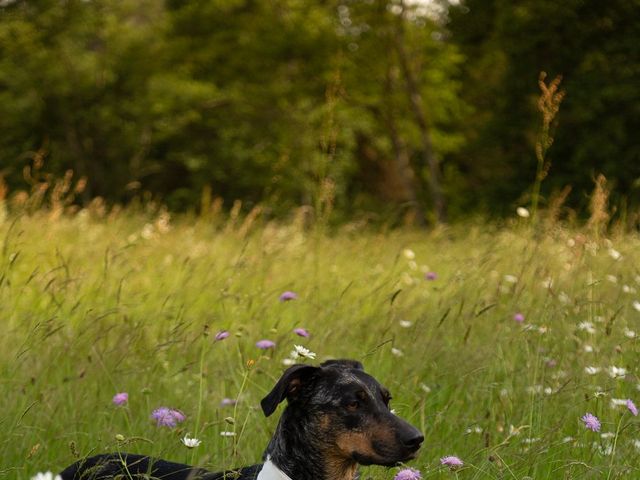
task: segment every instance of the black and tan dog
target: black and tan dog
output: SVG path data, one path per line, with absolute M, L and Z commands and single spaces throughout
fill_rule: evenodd
M 270 416 L 285 398 L 289 401 L 266 451 L 264 463 L 226 472 L 214 473 L 185 465 L 133 454 L 109 454 L 95 456 L 71 465 L 61 473 L 62 480 L 143 479 L 181 480 L 277 480 L 355 480 L 358 464 L 393 466 L 414 458 L 423 440 L 422 433 L 389 410 L 390 393 L 371 376 L 365 373 L 360 362 L 348 360 L 331 360 L 318 366 L 295 365 L 288 368 L 269 394 L 261 402 L 264 415 Z

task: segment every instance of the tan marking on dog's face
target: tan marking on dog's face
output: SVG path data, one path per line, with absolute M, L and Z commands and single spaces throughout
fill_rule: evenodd
M 325 454 L 325 471 L 327 479 L 338 480 L 352 480 L 356 477 L 358 463 L 352 457 L 354 443 L 364 443 L 364 438 L 362 434 L 347 433 L 339 435 L 336 439 L 336 444 L 328 449 Z
M 318 423 L 319 426 L 322 431 L 326 431 L 330 428 L 332 421 L 332 417 L 328 414 L 323 414 L 319 416 Z
M 355 431 L 353 432 L 346 432 L 339 434 L 336 438 L 336 444 L 339 451 L 346 457 L 351 458 L 354 452 L 362 456 L 369 458 L 375 458 L 377 455 L 372 446 L 370 435 L 364 432 Z

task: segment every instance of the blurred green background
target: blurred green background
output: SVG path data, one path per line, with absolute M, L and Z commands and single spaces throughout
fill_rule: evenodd
M 564 200 L 568 212 L 585 213 L 594 178 L 601 173 L 608 179 L 618 214 L 638 205 L 640 170 L 640 2 L 636 0 L 457 0 L 1 0 L 0 5 L 0 176 L 13 194 L 33 183 L 73 172 L 75 179 L 86 177 L 86 186 L 73 201 L 83 204 L 100 195 L 109 203 L 126 203 L 134 199 L 157 199 L 175 211 L 197 210 L 217 197 L 227 209 L 239 198 L 246 211 L 260 204 L 269 217 L 287 216 L 292 207 L 330 205 L 337 221 L 359 216 L 393 222 L 429 222 L 478 216 L 498 217 L 529 201 L 536 176 L 536 147 L 543 122 L 537 108 L 539 72 L 547 72 L 547 83 L 562 74 L 560 88 L 567 94 L 550 128 L 555 140 L 544 161 L 541 203 L 568 186 L 573 187 Z

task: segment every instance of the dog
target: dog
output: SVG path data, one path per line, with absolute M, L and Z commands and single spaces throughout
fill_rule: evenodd
M 424 438 L 420 431 L 393 413 L 389 407 L 390 395 L 387 389 L 366 372 L 360 362 L 353 360 L 329 360 L 318 366 L 298 364 L 289 367 L 260 404 L 266 417 L 274 413 L 278 405 L 286 399 L 287 405 L 263 456 L 264 463 L 218 473 L 141 455 L 115 453 L 94 456 L 77 462 L 60 473 L 63 480 L 151 479 L 172 480 L 353 480 L 357 478 L 358 465 L 373 465 L 394 466 L 415 458 Z

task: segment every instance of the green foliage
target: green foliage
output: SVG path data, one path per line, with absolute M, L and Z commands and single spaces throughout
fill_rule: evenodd
M 574 186 L 568 204 L 583 211 L 587 203 L 585 192 L 592 190 L 594 178 L 600 173 L 615 182 L 616 198 L 624 196 L 635 206 L 638 202 L 637 180 L 640 176 L 637 148 L 633 139 L 638 128 L 638 116 L 631 113 L 640 107 L 640 95 L 634 86 L 640 80 L 640 27 L 635 20 L 640 7 L 638 2 L 625 0 L 606 2 L 573 0 L 565 2 L 538 1 L 466 0 L 461 8 L 452 10 L 452 39 L 466 58 L 463 98 L 476 107 L 474 115 L 464 122 L 468 143 L 457 161 L 464 163 L 478 198 L 486 202 L 487 208 L 512 209 L 513 205 L 500 199 L 516 199 L 530 189 L 530 179 L 536 175 L 535 145 L 538 120 L 535 105 L 537 76 L 543 70 L 552 78 L 561 74 L 566 97 L 558 116 L 555 142 L 549 152 L 551 165 L 544 192 L 546 196 L 568 185 Z M 526 194 L 520 201 L 529 202 Z
M 615 204 L 623 195 L 631 207 L 636 206 L 640 173 L 636 144 L 640 31 L 636 21 L 638 1 L 540 1 L 466 0 L 452 5 L 443 0 L 423 4 L 414 1 L 320 0 L 72 0 L 0 1 L 0 173 L 13 191 L 25 188 L 22 170 L 37 157 L 45 159 L 46 169 L 60 178 L 69 168 L 89 182 L 79 202 L 88 203 L 95 195 L 120 204 L 138 197 L 159 199 L 175 210 L 192 210 L 200 206 L 202 191 L 210 191 L 229 207 L 239 198 L 247 209 L 261 203 L 271 215 L 286 216 L 294 207 L 330 202 L 339 221 L 364 212 L 392 222 L 411 208 L 421 217 L 430 218 L 435 200 L 427 187 L 435 176 L 425 159 L 435 159 L 452 219 L 480 212 L 504 213 L 517 204 L 530 203 L 531 180 L 536 172 L 535 143 L 539 125 L 535 107 L 537 74 L 562 75 L 566 99 L 555 123 L 555 143 L 548 151 L 550 170 L 541 192 L 543 200 L 568 184 L 574 187 L 567 204 L 580 209 L 596 175 L 603 173 L 611 182 Z M 416 103 L 423 109 L 424 122 L 416 118 Z

